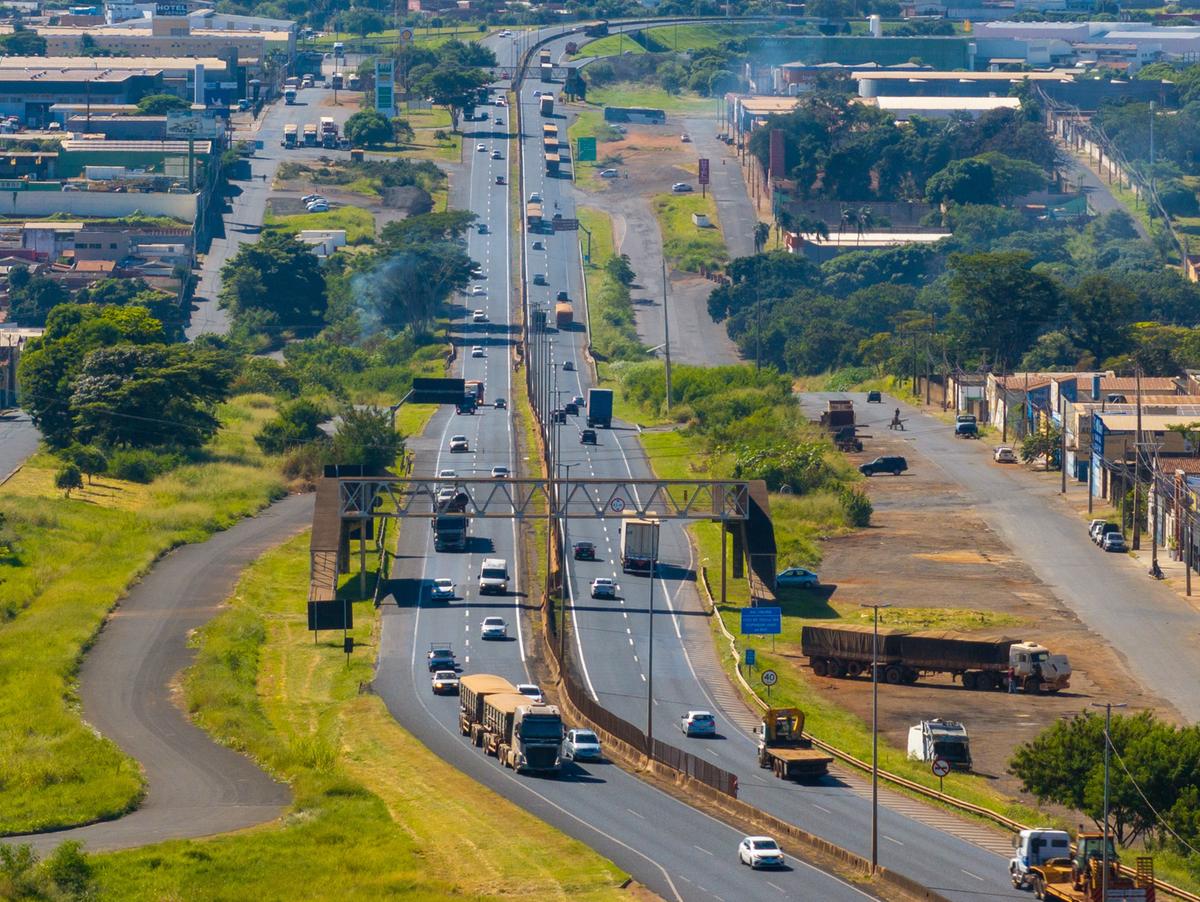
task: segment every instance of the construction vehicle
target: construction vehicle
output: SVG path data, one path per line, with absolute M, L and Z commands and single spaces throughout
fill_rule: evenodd
M 573 322 L 573 310 L 572 305 L 568 302 L 558 302 L 555 307 L 555 317 L 557 328 L 561 330 L 570 328 Z
M 970 772 L 972 762 L 970 752 L 969 738 L 965 727 L 959 722 L 936 719 L 924 721 L 909 728 L 908 739 L 908 759 L 931 762 L 937 759 L 942 759 L 949 763 L 952 768 Z
M 588 394 L 586 425 L 590 428 L 598 427 L 603 428 L 611 428 L 613 405 L 613 391 L 609 389 L 590 388 Z
M 622 571 L 628 573 L 644 573 L 652 576 L 653 563 L 657 560 L 659 523 L 658 519 L 644 519 L 630 518 L 622 522 L 620 532 L 620 548 Z
M 483 727 L 482 744 L 486 753 L 495 756 L 501 764 L 518 772 L 531 772 L 555 775 L 561 770 L 561 746 L 564 735 L 564 728 L 559 710 L 556 706 L 533 703 L 529 697 L 515 692 L 487 694 L 483 700 Z
M 759 737 L 758 758 L 759 766 L 765 769 L 771 769 L 778 778 L 802 780 L 815 779 L 826 774 L 833 757 L 813 748 L 812 739 L 803 735 L 805 716 L 798 708 L 769 708 L 764 712 L 761 726 L 755 730 Z
M 1042 645 L 1001 636 L 946 631 L 906 632 L 887 628 L 878 630 L 878 647 L 876 656 L 871 626 L 843 625 L 839 626 L 803 626 L 801 640 L 802 651 L 816 675 L 839 677 L 869 676 L 873 659 L 877 663 L 880 679 L 890 684 L 915 683 L 923 675 L 946 673 L 961 679 L 963 688 L 980 690 L 1008 688 L 1010 677 L 1024 693 L 1052 693 L 1069 687 L 1071 668 L 1066 656 L 1052 654 Z
M 1078 834 L 1074 853 L 1070 856 L 1053 858 L 1029 867 L 1027 881 L 1032 884 L 1035 898 L 1052 902 L 1154 902 L 1156 895 L 1153 873 L 1153 858 L 1138 856 L 1135 874 L 1122 874 L 1112 838 L 1106 839 L 1100 832 Z M 1104 875 L 1104 864 L 1107 857 L 1108 873 Z
M 468 519 L 463 513 L 446 512 L 437 514 L 433 519 L 432 526 L 434 533 L 434 539 L 435 551 L 465 551 L 466 543 Z
M 833 439 L 835 446 L 839 451 L 850 452 L 850 451 L 859 452 L 863 451 L 863 446 L 862 441 L 858 438 L 855 425 L 841 427 L 834 435 Z
M 303 125 L 303 144 L 307 147 L 315 147 L 318 143 L 318 138 L 317 125 L 314 123 L 307 123 Z
M 485 697 L 490 694 L 516 694 L 516 687 L 502 677 L 489 674 L 469 674 L 461 677 L 459 685 L 460 709 L 459 724 L 462 735 L 469 736 L 473 745 L 481 747 L 483 739 L 483 705 Z
M 826 409 L 821 415 L 819 421 L 820 425 L 832 431 L 839 431 L 846 426 L 855 427 L 855 414 L 852 400 L 844 399 L 829 399 Z
M 1009 864 L 1010 876 L 1015 889 L 1032 889 L 1033 874 L 1031 869 L 1055 859 L 1069 858 L 1071 854 L 1071 843 L 1069 834 L 1062 830 L 1045 828 L 1023 829 L 1014 838 L 1014 855 Z
M 547 93 L 540 96 L 539 101 L 540 115 L 544 117 L 549 117 L 553 115 L 554 99 L 553 94 Z
M 283 135 L 283 139 L 280 146 L 290 149 L 294 149 L 297 145 L 297 135 L 298 129 L 297 125 L 293 123 L 289 123 L 284 126 Z

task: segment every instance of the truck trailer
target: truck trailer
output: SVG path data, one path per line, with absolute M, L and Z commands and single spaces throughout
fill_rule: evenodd
M 434 539 L 435 551 L 465 551 L 468 521 L 464 513 L 438 513 L 433 519 L 432 524 L 434 532 Z
M 545 167 L 547 174 L 554 175 L 559 173 L 561 168 L 561 160 L 560 155 L 556 152 L 545 154 Z
M 541 95 L 539 100 L 540 116 L 547 117 L 553 116 L 554 98 L 553 94 L 546 93 Z
M 532 230 L 536 230 L 540 227 L 543 217 L 543 211 L 542 204 L 535 202 L 530 202 L 526 204 L 526 218 L 527 226 Z
M 555 320 L 558 329 L 562 330 L 570 328 L 573 322 L 573 309 L 571 304 L 567 302 L 558 302 L 555 307 Z
M 593 388 L 589 390 L 586 423 L 589 428 L 611 428 L 613 404 L 613 390 Z
M 496 756 L 500 763 L 518 772 L 529 772 L 556 775 L 561 769 L 561 746 L 564 734 L 563 722 L 557 706 L 534 704 L 529 697 L 514 692 L 487 694 L 483 700 L 483 746 L 487 754 Z
M 470 737 L 472 744 L 478 747 L 483 744 L 483 704 L 486 697 L 492 694 L 516 694 L 516 688 L 504 678 L 489 674 L 471 674 L 460 677 L 459 690 L 460 710 L 459 723 L 461 735 Z
M 815 749 L 811 739 L 803 735 L 804 713 L 794 708 L 770 708 L 765 711 L 761 724 L 756 731 L 759 735 L 758 758 L 760 767 L 772 770 L 775 775 L 781 779 L 811 780 L 825 775 L 833 757 Z
M 1007 688 L 1011 672 L 1015 687 L 1027 693 L 1055 692 L 1068 687 L 1071 670 L 1067 656 L 1051 654 L 1044 646 L 1007 637 L 947 631 L 908 632 L 886 629 L 879 629 L 877 657 L 873 658 L 873 639 L 871 626 L 844 625 L 840 626 L 805 626 L 802 630 L 802 651 L 816 675 L 840 677 L 869 676 L 873 659 L 877 662 L 879 679 L 890 684 L 915 683 L 923 675 L 946 673 L 961 679 L 963 688 L 981 690 Z
M 622 570 L 627 573 L 644 573 L 652 576 L 653 563 L 657 558 L 659 521 L 655 519 L 640 519 L 633 518 L 622 521 L 620 536 L 620 546 Z
M 314 147 L 318 145 L 318 136 L 317 125 L 314 123 L 307 123 L 303 125 L 303 144 L 307 147 Z
M 540 80 L 544 83 L 551 83 L 553 80 L 553 66 L 549 63 L 542 63 L 540 66 Z

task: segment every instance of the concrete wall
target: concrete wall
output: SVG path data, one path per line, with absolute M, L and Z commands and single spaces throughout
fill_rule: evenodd
M 135 193 L 19 191 L 0 191 L 0 215 L 33 218 L 61 213 L 81 217 L 120 217 L 139 212 L 149 216 L 171 216 L 191 225 L 195 220 L 199 194 Z

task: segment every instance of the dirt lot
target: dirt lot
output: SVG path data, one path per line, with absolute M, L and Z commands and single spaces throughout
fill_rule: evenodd
M 963 690 L 947 677 L 932 677 L 912 686 L 883 686 L 880 691 L 881 730 L 895 747 L 906 747 L 908 728 L 922 719 L 940 717 L 964 722 L 969 732 L 976 772 L 994 777 L 1001 791 L 1020 796 L 1018 782 L 1005 772 L 1012 749 L 1058 718 L 1069 717 L 1098 701 L 1116 699 L 1128 702 L 1131 708 L 1154 707 L 1170 719 L 1173 711 L 1137 685 L 1112 649 L 1058 602 L 1051 588 L 1041 582 L 971 510 L 963 507 L 952 486 L 939 479 L 937 467 L 912 463 L 923 456 L 900 438 L 879 429 L 868 453 L 850 455 L 855 464 L 886 454 L 903 454 L 910 460 L 910 470 L 901 477 L 876 476 L 866 482 L 875 510 L 872 528 L 823 543 L 822 581 L 836 586 L 831 600 L 841 604 L 884 601 L 898 607 L 965 609 L 1000 613 L 1021 618 L 1022 623 L 991 631 L 1038 642 L 1069 657 L 1073 668 L 1071 689 L 1052 697 Z M 821 693 L 869 722 L 871 694 L 869 680 L 817 678 L 806 672 Z
M 627 132 L 620 141 L 598 142 L 597 153 L 600 164 L 598 169 L 608 165 L 621 170 L 621 179 L 608 180 L 596 178 L 587 188 L 593 190 L 626 193 L 630 191 L 647 196 L 668 191 L 673 183 L 683 180 L 693 180 L 697 170 L 697 155 L 694 144 L 680 142 L 681 133 L 679 123 L 662 125 L 626 124 Z

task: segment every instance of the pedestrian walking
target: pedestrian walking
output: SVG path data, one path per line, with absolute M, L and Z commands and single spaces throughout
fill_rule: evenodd
M 1016 687 L 1015 670 L 1011 665 L 1008 670 L 1008 693 L 1013 694 L 1017 692 Z

